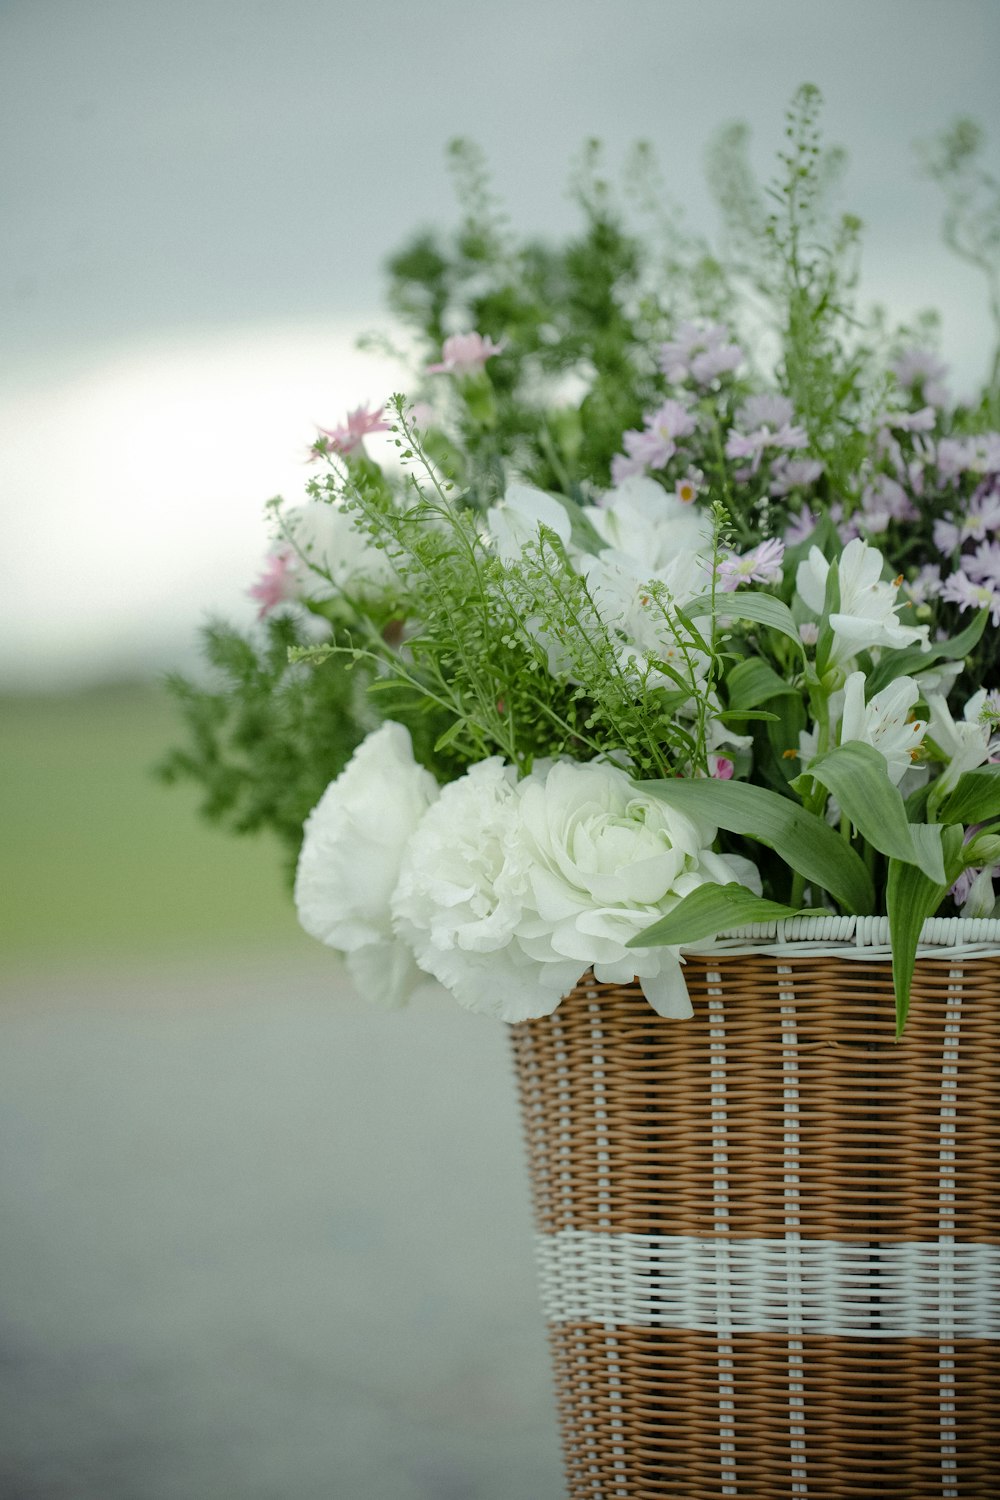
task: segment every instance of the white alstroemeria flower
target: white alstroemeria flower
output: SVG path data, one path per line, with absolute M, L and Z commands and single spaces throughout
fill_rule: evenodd
M 585 507 L 583 512 L 609 550 L 600 555 L 640 581 L 659 575 L 680 553 L 711 552 L 712 535 L 711 524 L 706 514 L 663 489 L 655 480 L 644 476 L 631 476 L 605 495 L 600 506 Z M 705 592 L 706 580 L 702 578 L 699 591 Z
M 439 792 L 434 778 L 414 761 L 408 730 L 391 720 L 366 737 L 340 776 L 328 788 L 307 819 L 295 882 L 295 901 L 300 921 L 306 932 L 345 954 L 347 967 L 361 992 L 388 1005 L 401 1005 L 423 979 L 410 953 L 393 932 L 390 904 L 408 840 Z
M 676 681 L 650 664 L 659 661 L 672 666 L 697 689 L 708 676 L 709 658 L 691 643 L 688 630 L 672 616 L 672 605 L 683 608 L 706 591 L 706 566 L 703 558 L 687 549 L 677 553 L 655 577 L 648 573 L 637 579 L 631 560 L 622 561 L 621 555 L 610 551 L 582 559 L 581 564 L 598 616 L 621 643 L 620 658 L 624 668 L 646 676 L 647 685 L 676 689 Z
M 910 627 L 899 623 L 896 586 L 882 580 L 883 558 L 881 553 L 858 537 L 847 543 L 836 564 L 840 589 L 839 610 L 829 617 L 834 635 L 832 664 L 841 665 L 859 652 L 875 647 L 899 648 L 920 643 L 926 648 L 928 643 L 928 626 Z M 822 616 L 830 564 L 817 547 L 812 547 L 808 556 L 799 566 L 796 577 L 797 593 L 813 613 Z
M 933 694 L 926 696 L 931 715 L 926 733 L 949 762 L 936 784 L 937 791 L 942 795 L 954 788 L 962 774 L 985 763 L 995 748 L 991 741 L 991 727 L 979 719 L 987 698 L 987 691 L 982 689 L 967 701 L 961 720 L 955 722 L 944 698 Z
M 508 487 L 503 498 L 488 510 L 486 520 L 488 530 L 496 543 L 497 553 L 501 559 L 508 562 L 518 560 L 526 545 L 537 540 L 539 527 L 543 525 L 558 535 L 564 546 L 569 547 L 571 535 L 571 522 L 565 509 L 555 497 L 532 486 L 516 483 Z
M 375 547 L 358 525 L 355 516 L 334 502 L 314 500 L 284 514 L 284 538 L 291 550 L 289 569 L 296 594 L 314 599 L 327 599 L 341 594 L 363 600 L 384 592 L 394 579 L 392 567 L 383 551 Z
M 895 680 L 865 703 L 865 674 L 859 671 L 849 675 L 844 685 L 844 701 L 839 743 L 858 741 L 873 746 L 885 759 L 890 780 L 896 786 L 912 764 L 913 752 L 921 745 L 927 726 L 926 721 L 911 720 L 910 713 L 922 692 L 914 679 L 904 676 Z

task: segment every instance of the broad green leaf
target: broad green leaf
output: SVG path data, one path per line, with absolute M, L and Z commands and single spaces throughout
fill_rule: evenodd
M 753 923 L 818 913 L 780 904 L 758 896 L 738 883 L 706 884 L 697 888 L 684 897 L 670 913 L 631 940 L 626 946 L 637 947 L 669 945 L 676 946 L 694 943 L 728 929 Z
M 752 657 L 741 661 L 726 677 L 730 713 L 757 708 L 777 697 L 786 696 L 799 696 L 798 691 L 775 672 L 769 664 L 759 658 Z
M 857 741 L 850 741 L 811 760 L 804 774 L 820 782 L 836 799 L 845 815 L 866 841 L 883 854 L 922 867 L 929 878 L 939 883 L 944 879 L 944 868 L 939 836 L 937 841 L 924 839 L 918 848 L 901 795 L 888 776 L 885 759 L 873 746 Z
M 959 779 L 955 788 L 945 799 L 940 809 L 940 815 L 943 821 L 950 823 L 975 824 L 1000 815 L 1000 766 L 984 766 L 964 773 Z
M 896 1005 L 896 1037 L 902 1036 L 909 1008 L 911 987 L 920 933 L 924 921 L 934 914 L 961 868 L 962 828 L 951 826 L 941 830 L 946 874 L 944 883 L 934 882 L 915 865 L 890 858 L 886 894 L 892 953 L 892 965 Z
M 672 779 L 641 782 L 643 791 L 692 816 L 700 817 L 730 832 L 746 836 L 773 849 L 788 866 L 818 888 L 828 891 L 849 913 L 870 914 L 874 905 L 874 891 L 871 878 L 858 854 L 820 818 L 787 797 L 767 789 L 736 781 Z
M 978 613 L 967 627 L 951 640 L 934 644 L 928 652 L 913 647 L 883 653 L 879 662 L 868 676 L 867 689 L 869 698 L 899 677 L 905 675 L 918 676 L 923 671 L 942 660 L 960 660 L 971 652 L 983 635 L 989 612 L 984 610 Z
M 728 593 L 717 591 L 714 602 L 716 617 L 746 620 L 773 628 L 794 642 L 799 652 L 804 656 L 804 649 L 793 616 L 787 606 L 777 599 L 757 591 L 750 590 Z M 711 612 L 713 603 L 711 595 L 706 595 L 684 606 L 687 614 L 695 617 Z

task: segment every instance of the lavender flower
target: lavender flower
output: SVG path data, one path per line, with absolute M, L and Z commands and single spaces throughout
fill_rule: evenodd
M 781 582 L 782 573 L 781 565 L 784 551 L 784 542 L 772 538 L 765 541 L 746 554 L 728 556 L 720 562 L 717 573 L 717 583 L 723 592 L 734 592 L 742 583 L 757 582 L 768 584 Z
M 699 385 L 707 385 L 719 375 L 735 370 L 743 361 L 743 351 L 736 345 L 728 342 L 729 332 L 725 325 L 719 324 L 703 329 L 691 322 L 682 322 L 678 327 L 675 339 L 661 345 L 659 361 L 660 368 L 671 383 L 679 383 L 689 376 Z

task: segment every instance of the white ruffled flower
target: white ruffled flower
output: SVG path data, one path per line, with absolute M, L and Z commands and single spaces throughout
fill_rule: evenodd
M 385 591 L 393 581 L 393 572 L 385 553 L 374 546 L 358 525 L 354 516 L 336 503 L 315 500 L 284 514 L 285 534 L 293 553 L 290 569 L 299 594 L 315 599 L 326 599 L 341 595 L 361 599 L 371 598 Z
M 420 966 L 439 980 L 463 1006 L 514 1022 L 551 1013 L 579 978 L 586 965 L 565 958 L 543 963 L 528 956 L 517 937 L 527 892 L 526 849 L 520 834 L 520 807 L 515 770 L 494 757 L 472 765 L 465 775 L 444 787 L 437 802 L 426 813 L 408 846 L 393 904 L 396 929 L 412 949 Z
M 523 950 L 542 964 L 572 959 L 580 972 L 592 964 L 597 980 L 624 983 L 638 976 L 648 1002 L 661 1015 L 684 1017 L 692 1013 L 676 947 L 629 948 L 625 945 L 701 884 L 737 881 L 759 891 L 759 880 L 750 862 L 714 854 L 709 847 L 717 830 L 675 811 L 631 781 L 625 772 L 607 763 L 557 762 L 543 775 L 529 777 L 520 787 L 521 836 L 527 850 L 526 868 L 530 894 L 516 932 Z
M 444 789 L 409 842 L 393 904 L 396 929 L 411 946 L 421 966 L 438 978 L 464 1006 L 514 1022 L 550 1013 L 592 965 L 597 979 L 625 983 L 638 976 L 647 999 L 660 1014 L 683 1017 L 692 1014 L 676 948 L 629 948 L 625 945 L 701 884 L 738 881 L 759 892 L 759 877 L 748 860 L 714 854 L 709 847 L 716 830 L 672 810 L 631 781 L 626 772 L 608 763 L 557 762 L 516 783 L 512 769 L 495 758 L 478 764 Z
M 921 745 L 927 726 L 926 722 L 910 719 L 910 712 L 920 697 L 921 690 L 912 678 L 901 676 L 865 703 L 865 674 L 859 671 L 849 675 L 844 685 L 844 703 L 839 742 L 859 741 L 872 746 L 885 758 L 889 779 L 897 786 L 913 762 L 913 752 Z
M 393 933 L 390 905 L 407 842 L 439 791 L 433 777 L 414 761 L 409 733 L 402 725 L 389 721 L 367 736 L 339 777 L 331 783 L 306 821 L 295 885 L 295 900 L 300 922 L 309 934 L 345 954 L 348 969 L 361 991 L 386 1004 L 402 1004 L 422 978 L 409 951 Z
M 912 627 L 902 625 L 897 618 L 899 607 L 896 586 L 882 580 L 883 559 L 881 553 L 858 537 L 847 543 L 836 564 L 839 579 L 840 599 L 838 610 L 829 617 L 834 636 L 833 664 L 841 665 L 859 652 L 875 647 L 901 648 L 919 643 L 926 648 L 928 641 L 928 626 Z M 830 564 L 817 547 L 813 547 L 797 571 L 796 586 L 799 596 L 813 613 L 822 617 Z

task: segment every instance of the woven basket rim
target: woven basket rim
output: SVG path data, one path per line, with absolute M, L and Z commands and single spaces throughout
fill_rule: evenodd
M 891 957 L 892 947 L 887 916 L 805 916 L 754 924 L 729 930 L 701 943 L 684 945 L 683 952 L 694 955 L 727 954 L 806 955 L 828 954 L 868 961 Z M 1000 918 L 935 918 L 926 919 L 921 930 L 917 957 L 945 959 L 961 956 L 1000 956 Z

